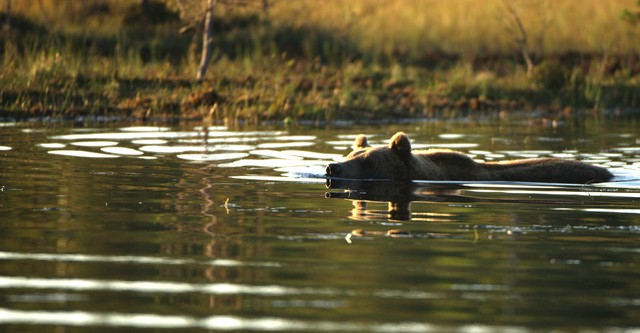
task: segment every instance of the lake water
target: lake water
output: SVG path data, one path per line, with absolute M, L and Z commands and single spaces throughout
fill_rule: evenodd
M 391 125 L 276 128 L 209 128 L 206 145 L 198 124 L 169 127 L 96 125 L 0 123 L 0 332 L 110 332 L 116 329 L 131 331 L 422 332 L 511 332 L 640 331 L 640 180 L 640 128 L 636 119 L 585 117 L 556 122 L 522 118 L 455 119 Z M 578 159 L 611 168 L 617 176 L 614 182 L 589 186 L 487 182 L 473 183 L 422 182 L 400 185 L 387 182 L 332 183 L 328 189 L 323 178 L 324 166 L 346 154 L 355 134 L 366 133 L 372 144 L 383 144 L 399 129 L 411 135 L 415 148 L 446 147 L 462 150 L 480 161 L 543 156 Z

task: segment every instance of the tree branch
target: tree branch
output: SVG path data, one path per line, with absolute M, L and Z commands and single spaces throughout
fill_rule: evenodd
M 519 46 L 524 60 L 527 66 L 527 76 L 532 76 L 534 68 L 534 63 L 529 52 L 527 44 L 528 39 L 526 30 L 517 12 L 509 0 L 502 0 L 516 25 L 519 34 L 519 38 L 516 38 L 516 42 Z
M 197 80 L 202 80 L 205 76 L 211 56 L 211 50 L 213 42 L 213 11 L 215 0 L 208 0 L 206 10 L 204 25 L 203 37 L 202 54 L 200 63 L 197 75 Z

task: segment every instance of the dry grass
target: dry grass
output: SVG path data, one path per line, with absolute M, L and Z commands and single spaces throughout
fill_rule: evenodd
M 413 54 L 427 53 L 438 51 L 453 54 L 471 55 L 513 52 L 514 33 L 512 20 L 507 11 L 503 0 L 402 0 L 390 1 L 368 0 L 295 0 L 271 0 L 268 15 L 273 24 L 321 29 L 357 45 L 364 50 L 380 52 L 404 51 Z M 550 53 L 577 52 L 583 53 L 606 52 L 625 53 L 638 52 L 638 37 L 620 17 L 624 10 L 636 8 L 636 0 L 617 0 L 613 1 L 587 0 L 509 0 L 519 14 L 532 41 L 540 35 L 544 21 L 550 22 L 544 34 L 544 49 Z M 116 31 L 122 27 L 122 16 L 129 6 L 138 2 L 132 0 L 78 1 L 42 0 L 33 2 L 25 1 L 12 1 L 14 10 L 57 29 L 65 29 L 79 23 L 85 29 Z M 218 5 L 218 12 L 222 15 L 227 15 L 231 12 L 259 11 L 259 6 L 232 6 Z M 107 3 L 117 15 L 99 16 L 99 7 L 91 4 Z M 252 0 L 257 4 L 262 0 Z
M 513 52 L 514 33 L 511 19 L 502 0 L 413 0 L 393 1 L 359 0 L 346 1 L 338 0 L 325 0 L 320 3 L 315 0 L 298 0 L 296 1 L 277 1 L 272 7 L 271 18 L 281 24 L 321 27 L 358 44 L 362 49 L 391 52 L 395 48 L 404 48 L 413 54 L 437 51 L 454 54 L 472 55 Z M 544 40 L 544 49 L 550 53 L 576 52 L 587 53 L 609 51 L 626 53 L 638 51 L 638 37 L 630 33 L 630 28 L 619 18 L 624 10 L 635 8 L 635 0 L 602 1 L 598 0 L 552 0 L 547 4 L 542 0 L 516 0 L 512 2 L 531 38 L 535 39 L 541 33 L 543 21 L 549 21 Z

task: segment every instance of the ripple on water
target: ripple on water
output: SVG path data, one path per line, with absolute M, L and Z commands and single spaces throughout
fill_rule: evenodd
M 106 153 L 118 155 L 135 156 L 139 156 L 144 154 L 144 153 L 138 150 L 129 148 L 121 147 L 104 147 L 100 150 Z
M 159 139 L 140 139 L 138 140 L 132 140 L 131 143 L 138 145 L 163 145 L 168 143 L 168 141 L 167 140 Z
M 220 153 L 218 154 L 178 154 L 177 157 L 181 159 L 193 161 L 199 161 L 206 162 L 227 160 L 240 159 L 249 155 L 246 153 Z
M 278 141 L 313 141 L 317 139 L 317 137 L 316 136 L 304 135 L 284 135 L 280 136 L 277 136 L 271 139 Z
M 119 129 L 120 131 L 129 132 L 149 132 L 170 131 L 170 128 L 166 127 L 146 126 L 132 126 L 128 127 L 124 127 Z
M 177 315 L 170 315 L 123 313 L 107 313 L 76 311 L 29 311 L 0 308 L 0 322 L 18 324 L 60 325 L 81 326 L 92 326 L 179 329 L 196 328 L 220 331 L 296 331 L 319 332 L 349 332 L 424 333 L 457 331 L 466 332 L 529 332 L 525 327 L 512 326 L 468 325 L 457 327 L 436 325 L 428 323 L 408 321 L 398 322 L 373 322 L 319 321 L 273 317 L 248 317 L 225 315 L 214 315 L 201 318 Z
M 56 253 L 27 253 L 0 251 L 0 260 L 27 260 L 42 261 L 65 262 L 87 262 L 110 263 L 124 263 L 147 264 L 174 265 L 199 264 L 209 266 L 232 267 L 232 266 L 243 267 L 278 267 L 281 265 L 277 262 L 251 262 L 228 259 L 218 259 L 199 261 L 191 259 L 149 256 L 139 256 L 129 255 L 125 256 L 109 255 L 76 254 Z
M 252 150 L 256 147 L 252 145 L 232 144 L 217 144 L 212 146 L 210 145 L 206 146 L 207 150 L 212 151 L 248 151 Z
M 439 134 L 438 137 L 442 139 L 453 140 L 461 139 L 466 136 L 465 135 L 465 134 L 447 133 L 442 133 L 444 134 Z
M 294 182 L 298 183 L 302 182 L 313 183 L 324 183 L 326 180 L 323 178 L 316 177 L 313 175 L 306 177 L 303 175 L 288 176 L 286 173 L 285 176 L 275 176 L 253 175 L 232 176 L 230 177 L 236 179 L 251 180 L 269 182 Z
M 613 208 L 556 208 L 553 210 L 566 211 L 578 211 L 598 213 L 605 213 L 626 214 L 640 214 L 640 209 Z
M 112 141 L 79 141 L 75 142 L 71 142 L 71 145 L 82 147 L 105 147 L 118 145 L 118 142 Z
M 306 166 L 315 166 L 323 168 L 330 161 L 341 159 L 340 154 L 330 154 L 294 149 L 301 147 L 313 146 L 318 137 L 311 135 L 285 135 L 286 132 L 276 131 L 230 132 L 223 127 L 209 127 L 207 134 L 207 142 L 203 145 L 203 129 L 198 127 L 188 132 L 175 132 L 166 127 L 141 126 L 121 127 L 118 132 L 85 132 L 54 136 L 53 139 L 72 141 L 71 145 L 86 147 L 100 147 L 101 153 L 96 152 L 73 150 L 62 150 L 67 144 L 41 144 L 40 147 L 52 149 L 49 153 L 58 155 L 93 158 L 102 158 L 124 156 L 137 156 L 144 158 L 145 153 L 158 154 L 175 154 L 178 159 L 197 162 L 206 162 L 227 161 L 218 166 L 225 167 L 249 167 L 282 168 Z M 131 144 L 140 145 L 136 148 L 116 147 L 119 140 L 130 140 Z M 288 172 L 287 177 L 298 177 L 302 174 Z M 247 159 L 250 154 L 259 158 Z M 315 172 L 310 178 L 318 178 Z M 304 175 L 311 175 L 305 172 Z
M 38 146 L 38 147 L 50 149 L 58 149 L 66 147 L 66 144 L 58 143 L 41 143 L 36 145 Z
M 172 139 L 194 137 L 202 136 L 197 132 L 186 132 L 165 131 L 167 132 L 159 131 L 154 131 L 152 132 L 115 132 L 93 133 L 85 133 L 61 135 L 51 137 L 52 139 L 61 140 L 69 140 L 73 141 L 78 140 L 128 140 L 151 139 Z
M 575 154 L 569 153 L 554 153 L 552 154 L 549 155 L 556 158 L 567 159 L 575 159 Z
M 104 313 L 76 311 L 28 311 L 0 308 L 0 322 L 7 323 L 24 323 L 44 325 L 98 326 L 107 326 L 149 328 L 183 328 L 198 327 L 212 329 L 216 329 L 237 330 L 242 328 L 248 329 L 241 318 L 226 316 L 213 316 L 200 320 L 188 316 L 170 315 L 144 314 Z M 262 329 L 266 329 L 273 330 L 274 324 L 269 324 L 267 328 L 263 323 Z
M 276 159 L 241 159 L 233 162 L 217 165 L 220 167 L 257 167 L 276 168 L 297 166 L 326 165 L 327 161 L 307 160 L 298 160 Z
M 50 154 L 75 157 L 94 158 L 116 158 L 120 156 L 109 154 L 107 154 L 92 152 L 77 150 L 52 150 L 47 152 Z
M 219 137 L 217 138 L 209 138 L 207 139 L 207 143 L 250 143 L 254 142 L 259 141 L 262 139 L 258 137 Z M 181 140 L 187 142 L 190 140 Z M 203 140 L 198 140 L 201 141 Z
M 78 290 L 87 291 L 91 290 L 106 291 L 124 291 L 166 293 L 198 293 L 222 295 L 242 294 L 265 295 L 297 295 L 307 293 L 315 294 L 316 290 L 309 288 L 303 289 L 273 285 L 246 285 L 227 283 L 196 284 L 180 282 L 164 281 L 135 281 L 113 280 L 69 279 L 57 279 L 37 278 L 13 276 L 0 276 L 0 285 L 4 288 L 56 289 L 67 290 Z
M 206 151 L 206 146 L 176 146 L 154 145 L 149 145 L 147 146 L 143 146 L 139 148 L 140 151 L 154 153 L 170 153 L 168 154 L 177 153 L 181 153 L 193 151 L 198 152 L 202 152 Z
M 292 155 L 285 152 L 275 150 L 263 149 L 259 149 L 257 150 L 253 150 L 249 152 L 250 154 L 254 155 L 270 157 L 279 159 L 296 160 L 302 160 L 303 158 L 301 157 Z
M 275 143 L 264 143 L 258 144 L 257 148 L 266 149 L 288 148 L 290 147 L 305 147 L 312 146 L 316 143 L 312 142 L 307 142 L 301 141 L 303 142 L 297 142 Z

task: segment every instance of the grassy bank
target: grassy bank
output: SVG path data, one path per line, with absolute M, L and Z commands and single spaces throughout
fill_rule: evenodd
M 42 0 L 37 7 L 14 1 L 10 12 L 0 15 L 4 28 L 1 34 L 0 117 L 103 115 L 128 116 L 145 119 L 202 119 L 217 104 L 213 117 L 219 121 L 301 120 L 377 119 L 432 116 L 445 113 L 542 109 L 566 112 L 571 109 L 634 108 L 640 107 L 638 28 L 632 20 L 622 18 L 625 9 L 633 16 L 640 8 L 632 1 L 512 1 L 512 13 L 501 0 L 401 1 L 285 1 L 273 0 L 265 11 L 258 0 L 239 6 L 222 2 L 217 5 L 214 60 L 204 81 L 195 81 L 200 37 L 195 28 L 178 34 L 192 13 L 176 11 L 175 1 L 169 1 L 169 7 L 155 6 L 152 12 L 141 11 L 138 1 L 116 0 L 87 2 Z M 523 58 L 514 11 L 526 31 L 528 52 L 535 63 L 535 71 L 528 72 Z

